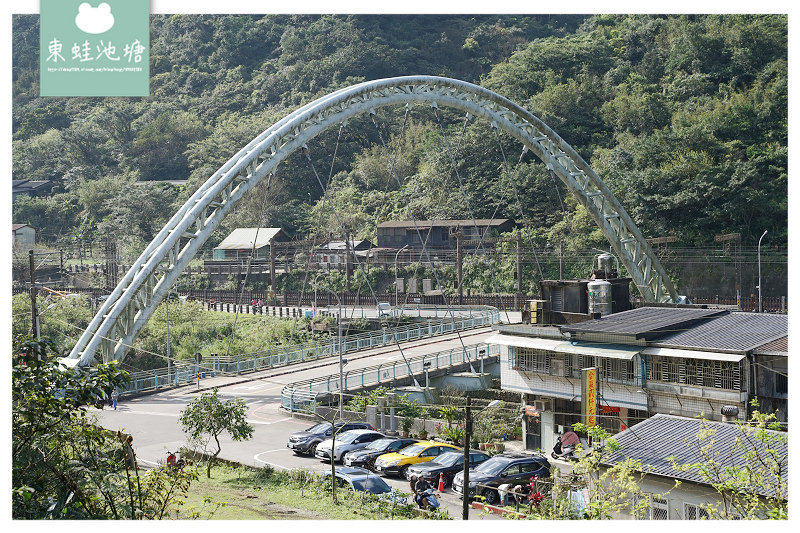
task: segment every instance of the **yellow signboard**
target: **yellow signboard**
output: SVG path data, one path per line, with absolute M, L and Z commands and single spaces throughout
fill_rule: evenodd
M 591 427 L 597 424 L 598 406 L 598 369 L 595 367 L 582 369 L 582 412 L 586 425 Z

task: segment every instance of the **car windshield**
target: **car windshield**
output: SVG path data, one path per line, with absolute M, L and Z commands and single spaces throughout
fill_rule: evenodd
M 431 463 L 435 463 L 444 466 L 452 466 L 456 464 L 462 456 L 460 453 L 445 453 L 435 458 Z
M 312 433 L 319 433 L 327 431 L 332 426 L 330 425 L 332 424 L 323 422 L 323 423 L 316 424 L 316 425 L 312 427 L 307 429 L 306 431 Z
M 371 450 L 383 450 L 387 448 L 391 443 L 395 441 L 395 439 L 379 439 L 372 442 L 366 446 L 366 449 Z
M 363 491 L 374 494 L 381 494 L 391 492 L 391 487 L 381 478 L 377 476 L 365 477 L 352 479 L 352 484 L 356 490 Z
M 411 445 L 401 450 L 397 453 L 407 456 L 416 456 L 428 447 L 423 445 Z
M 475 471 L 483 473 L 490 475 L 497 475 L 506 467 L 508 463 L 504 461 L 494 461 L 490 459 L 477 467 Z

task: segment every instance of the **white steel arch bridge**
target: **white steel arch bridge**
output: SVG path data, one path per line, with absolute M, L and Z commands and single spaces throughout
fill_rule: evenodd
M 652 302 L 676 302 L 679 298 L 669 277 L 635 224 L 602 180 L 568 143 L 536 116 L 503 96 L 476 85 L 459 80 L 429 76 L 408 76 L 369 81 L 338 90 L 304 106 L 272 125 L 233 156 L 202 185 L 172 217 L 145 249 L 98 311 L 66 359 L 65 363 L 82 366 L 92 364 L 96 359 L 121 361 L 137 335 L 183 270 L 233 207 L 261 180 L 274 172 L 278 164 L 319 134 L 359 114 L 376 113 L 376 109 L 386 106 L 419 102 L 456 109 L 484 119 L 523 144 L 556 174 L 586 208 L 609 242 L 645 300 Z

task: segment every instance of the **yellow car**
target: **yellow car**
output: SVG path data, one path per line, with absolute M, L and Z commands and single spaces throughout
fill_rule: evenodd
M 456 446 L 442 442 L 432 441 L 422 441 L 415 444 L 410 445 L 400 451 L 381 455 L 376 459 L 374 468 L 377 473 L 398 475 L 405 477 L 408 467 L 411 465 L 429 461 L 443 453 L 453 451 L 460 451 L 461 449 Z

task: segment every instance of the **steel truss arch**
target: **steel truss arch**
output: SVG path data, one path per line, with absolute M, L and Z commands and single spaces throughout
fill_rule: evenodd
M 121 361 L 136 336 L 189 262 L 239 200 L 263 178 L 273 173 L 278 164 L 320 133 L 357 115 L 391 105 L 420 102 L 457 109 L 485 119 L 519 141 L 547 165 L 568 187 L 584 206 L 601 229 L 646 301 L 659 302 L 677 301 L 677 294 L 663 267 L 630 217 L 600 178 L 570 145 L 541 120 L 517 104 L 487 89 L 459 80 L 429 76 L 408 76 L 365 82 L 339 90 L 304 106 L 283 118 L 251 141 L 210 177 L 173 216 L 142 253 L 104 303 L 66 359 L 69 364 L 87 365 L 92 363 L 98 350 L 104 362 L 116 359 Z

